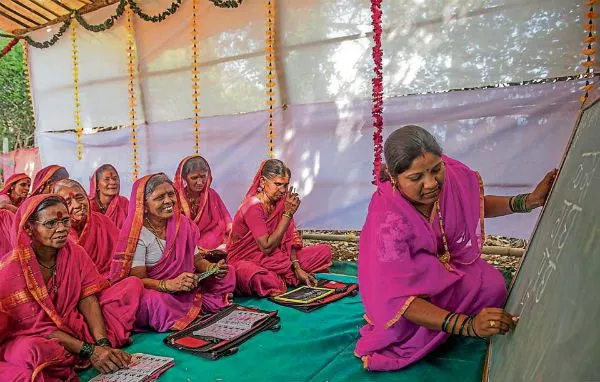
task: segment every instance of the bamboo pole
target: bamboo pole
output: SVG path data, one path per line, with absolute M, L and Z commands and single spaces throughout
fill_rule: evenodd
M 312 233 L 303 233 L 302 236 L 303 239 L 311 240 L 330 241 L 336 241 L 353 242 L 355 243 L 359 241 L 359 236 L 353 234 L 345 235 L 326 234 Z M 522 257 L 526 249 L 521 248 L 517 248 L 497 246 L 483 246 L 482 253 L 484 255 L 497 255 L 513 257 Z

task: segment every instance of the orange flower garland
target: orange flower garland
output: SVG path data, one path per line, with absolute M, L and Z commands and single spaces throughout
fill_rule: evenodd
M 193 91 L 192 98 L 192 102 L 194 115 L 193 119 L 194 135 L 194 150 L 196 154 L 199 154 L 199 143 L 200 139 L 199 134 L 200 119 L 199 115 L 200 111 L 199 106 L 199 66 L 198 57 L 199 59 L 198 47 L 197 12 L 198 0 L 192 0 L 192 87 Z
M 82 160 L 83 156 L 83 152 L 82 137 L 83 129 L 81 124 L 80 109 L 79 79 L 78 52 L 76 28 L 75 23 L 71 22 L 70 26 L 71 30 L 72 63 L 73 81 L 74 109 L 74 117 L 76 137 L 77 157 L 78 160 Z
M 583 43 L 588 45 L 581 51 L 586 56 L 586 60 L 582 64 L 586 69 L 584 76 L 586 79 L 586 84 L 582 90 L 586 93 L 579 98 L 583 106 L 589 96 L 589 92 L 595 87 L 591 80 L 594 76 L 595 57 L 596 49 L 592 46 L 596 41 L 596 37 L 594 32 L 596 29 L 596 25 L 594 24 L 594 20 L 597 16 L 597 14 L 594 10 L 594 6 L 597 0 L 587 0 L 584 4 L 590 8 L 585 15 L 587 22 L 584 26 L 584 30 L 588 33 Z
M 132 156 L 132 177 L 135 182 L 138 178 L 139 172 L 137 139 L 136 105 L 135 80 L 136 82 L 136 55 L 135 38 L 133 22 L 133 13 L 130 7 L 127 5 L 126 10 L 127 48 L 129 81 L 128 83 L 129 103 L 130 110 L 129 113 L 130 119 Z
M 275 0 L 267 0 L 266 11 L 267 11 L 266 15 L 267 19 L 266 24 L 266 56 L 267 68 L 266 82 L 268 100 L 267 102 L 269 115 L 268 120 L 268 132 L 267 136 L 268 140 L 268 154 L 269 158 L 274 158 L 274 138 L 275 138 L 273 121 L 274 109 L 275 100 L 274 102 L 275 73 L 275 50 L 274 46 L 275 42 Z

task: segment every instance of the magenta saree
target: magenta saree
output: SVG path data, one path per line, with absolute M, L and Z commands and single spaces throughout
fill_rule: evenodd
M 105 215 L 108 218 L 115 224 L 118 229 L 121 228 L 127 216 L 129 204 L 128 198 L 118 194 L 114 197 L 104 211 L 102 211 L 96 199 L 97 195 L 97 183 L 98 169 L 106 165 L 102 165 L 93 173 L 90 179 L 89 191 L 89 195 L 91 210 Z M 113 171 L 117 172 L 115 168 L 113 166 Z
M 283 215 L 285 207 L 285 196 L 278 202 L 270 216 L 266 215 L 263 204 L 256 197 L 257 191 L 264 161 L 260 167 L 248 192 L 245 199 L 234 217 L 231 236 L 227 245 L 228 263 L 235 267 L 237 276 L 237 291 L 241 294 L 248 295 L 269 296 L 284 293 L 288 285 L 297 286 L 299 281 L 293 271 L 290 257 L 292 248 L 296 250 L 298 260 L 300 265 L 305 271 L 310 273 L 326 271 L 331 264 L 332 251 L 328 245 L 316 245 L 308 247 L 303 247 L 301 238 L 292 220 L 278 248 L 267 256 L 258 248 L 257 239 L 274 231 Z
M 56 339 L 48 339 L 49 335 L 59 330 L 83 341 L 95 343 L 84 317 L 77 308 L 79 301 L 91 295 L 96 295 L 102 311 L 108 338 L 114 346 L 122 346 L 128 343 L 143 286 L 139 279 L 128 278 L 109 288 L 107 280 L 98 273 L 95 266 L 81 247 L 69 241 L 58 252 L 56 259 L 56 286 L 52 278 L 45 283 L 28 235 L 24 228 L 28 218 L 48 195 L 39 195 L 27 199 L 16 213 L 15 220 L 16 239 L 13 250 L 0 258 L 0 313 L 10 316 L 9 331 L 4 342 L 0 346 L 0 372 L 7 381 L 53 381 L 76 380 L 74 366 L 86 366 L 90 364 L 65 350 Z
M 145 288 L 136 318 L 135 329 L 141 331 L 152 329 L 156 331 L 181 330 L 187 326 L 201 313 L 213 313 L 231 304 L 230 298 L 235 286 L 235 273 L 232 268 L 223 279 L 212 277 L 203 280 L 198 288 L 190 292 L 171 294 Z M 165 250 L 161 259 L 154 265 L 147 268 L 147 277 L 159 280 L 173 279 L 184 272 L 195 272 L 194 257 L 199 234 L 197 228 L 190 219 L 181 214 L 176 206 L 174 216 L 167 222 L 167 234 Z M 139 240 L 144 218 L 144 194 L 147 183 L 153 175 L 148 175 L 134 183 L 130 201 L 128 216 L 121 230 L 110 273 L 111 282 L 116 282 L 129 275 L 131 271 L 133 258 Z
M 433 304 L 445 309 L 470 315 L 478 313 L 483 307 L 501 307 L 507 294 L 501 273 L 480 258 L 484 235 L 483 228 L 483 187 L 478 174 L 456 160 L 443 156 L 447 174 L 438 200 L 451 257 L 448 268 L 436 257 L 444 252 L 438 216 L 435 208 L 429 221 L 422 216 L 413 205 L 392 188 L 390 182 L 380 182 L 371 200 L 366 221 L 361 232 L 358 265 L 360 292 L 364 304 L 366 324 L 361 330 L 355 353 L 362 358 L 364 367 L 369 370 L 393 370 L 403 368 L 421 359 L 445 341 L 449 335 L 443 332 L 433 331 L 412 323 L 402 316 L 416 297 L 424 298 Z

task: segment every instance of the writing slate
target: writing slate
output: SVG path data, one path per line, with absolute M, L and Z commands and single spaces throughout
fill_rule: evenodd
M 600 102 L 596 101 L 581 112 L 564 157 L 556 182 L 538 222 L 509 294 L 505 308 L 509 313 L 520 316 L 520 320 L 514 332 L 505 336 L 494 336 L 490 346 L 484 378 L 491 382 L 508 381 L 600 381 Z

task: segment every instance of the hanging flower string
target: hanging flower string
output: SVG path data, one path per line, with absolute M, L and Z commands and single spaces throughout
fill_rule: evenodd
M 266 80 L 267 94 L 268 98 L 267 103 L 269 116 L 268 119 L 268 132 L 267 136 L 268 140 L 268 158 L 274 158 L 274 140 L 275 136 L 274 131 L 274 102 L 275 72 L 275 30 L 274 26 L 275 14 L 275 0 L 267 0 L 266 11 L 266 49 L 265 47 L 266 55 L 267 71 Z
M 23 48 L 23 64 L 27 95 L 30 102 L 29 102 L 28 106 L 30 110 L 32 118 L 33 128 L 34 132 L 36 129 L 35 123 L 36 121 L 33 105 L 33 99 L 31 89 L 31 79 L 29 67 L 30 63 L 29 62 L 29 46 L 26 40 L 22 40 Z
M 596 50 L 593 45 L 596 41 L 596 37 L 595 33 L 596 27 L 593 20 L 597 17 L 597 13 L 594 10 L 594 6 L 597 0 L 586 0 L 585 5 L 590 7 L 584 16 L 587 21 L 584 25 L 584 30 L 588 33 L 583 43 L 588 45 L 583 49 L 583 53 L 586 57 L 585 61 L 581 64 L 587 69 L 584 75 L 586 79 L 586 85 L 583 87 L 584 95 L 579 98 L 583 106 L 589 96 L 589 92 L 595 87 L 591 80 L 594 76 L 595 57 Z
M 373 135 L 374 145 L 374 167 L 373 174 L 375 183 L 381 167 L 383 150 L 383 138 L 382 134 L 383 126 L 383 76 L 382 57 L 383 55 L 381 42 L 382 26 L 381 18 L 382 14 L 381 6 L 382 0 L 371 0 L 371 11 L 373 30 L 373 35 L 374 45 L 372 49 L 372 55 L 374 63 L 374 76 L 372 80 L 372 96 L 373 100 L 372 113 L 375 131 Z
M 128 81 L 129 104 L 130 112 L 129 110 L 131 134 L 130 138 L 132 151 L 132 177 L 135 182 L 138 178 L 139 172 L 138 156 L 137 135 L 136 108 L 136 94 L 135 90 L 136 72 L 136 57 L 135 38 L 133 22 L 133 13 L 130 7 L 126 6 L 126 11 L 127 48 L 128 65 Z
M 70 23 L 71 33 L 72 61 L 73 84 L 74 106 L 74 117 L 76 137 L 77 159 L 81 160 L 83 157 L 82 132 L 83 132 L 80 115 L 80 104 L 79 81 L 79 64 L 77 40 L 76 27 L 75 23 Z
M 240 5 L 241 5 L 243 0 L 210 0 L 213 4 L 215 6 L 221 8 L 236 8 Z
M 198 0 L 192 0 L 192 91 L 192 102 L 194 117 L 193 116 L 194 138 L 194 150 L 196 154 L 199 154 L 199 144 L 200 140 L 199 133 L 200 119 L 199 115 L 200 111 L 199 106 L 199 68 L 198 37 L 198 19 L 197 14 Z

